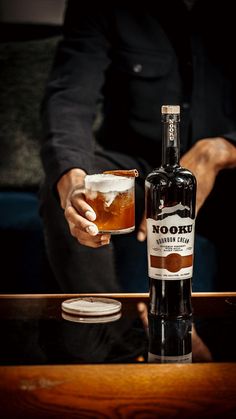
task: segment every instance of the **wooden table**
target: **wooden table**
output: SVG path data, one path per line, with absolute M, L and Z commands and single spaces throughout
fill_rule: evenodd
M 212 362 L 210 363 L 176 364 L 150 364 L 144 363 L 108 365 L 58 365 L 0 366 L 0 414 L 2 419 L 13 418 L 112 418 L 148 418 L 236 418 L 236 362 Z M 236 293 L 225 293 L 209 294 L 193 294 L 193 305 L 195 309 L 212 316 L 219 315 L 219 309 L 222 316 L 235 316 Z M 10 307 L 8 315 L 13 315 L 14 307 L 21 304 L 23 312 L 27 315 L 25 302 L 30 299 L 34 308 L 29 315 L 43 302 L 47 301 L 47 316 L 53 316 L 55 304 L 59 306 L 61 301 L 74 296 L 65 295 L 31 296 L 13 296 L 1 295 L 0 300 L 0 314 L 2 319 L 6 314 L 7 307 Z M 106 295 L 118 299 L 124 303 L 128 301 L 136 302 L 140 301 L 147 302 L 148 298 L 147 294 L 113 295 Z

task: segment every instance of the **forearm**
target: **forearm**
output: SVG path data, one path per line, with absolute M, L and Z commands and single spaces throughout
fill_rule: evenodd
M 212 139 L 212 142 L 207 139 L 205 141 L 207 142 L 208 152 L 206 150 L 206 154 L 209 155 L 217 173 L 221 170 L 223 169 L 232 168 L 236 167 L 236 144 L 234 144 L 222 137 L 217 137 Z
M 100 16 L 98 12 L 92 14 L 88 7 L 82 7 L 75 1 L 69 1 L 65 24 L 63 41 L 59 44 L 54 62 L 47 85 L 42 107 L 43 142 L 41 152 L 42 161 L 49 185 L 53 188 L 61 175 L 74 167 L 78 167 L 87 172 L 91 171 L 93 162 L 95 141 L 93 133 L 93 124 L 96 113 L 96 106 L 104 81 L 105 70 L 110 62 L 108 55 L 108 43 L 104 35 L 104 18 Z
M 203 169 L 208 167 L 211 170 L 215 172 L 216 176 L 220 170 L 230 168 L 236 167 L 236 143 L 235 145 L 229 141 L 222 137 L 216 137 L 214 138 L 205 138 L 196 142 L 193 146 L 191 150 L 185 154 L 182 158 L 182 164 L 186 166 L 187 165 L 194 163 L 194 167 L 202 167 Z
M 193 146 L 181 159 L 181 165 L 193 172 L 197 180 L 197 189 L 196 212 L 199 210 L 214 187 L 216 177 L 221 170 L 236 167 L 236 146 L 222 137 L 216 137 L 214 138 L 207 138 L 197 141 Z

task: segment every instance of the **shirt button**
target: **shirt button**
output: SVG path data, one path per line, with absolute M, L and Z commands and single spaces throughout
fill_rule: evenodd
M 140 73 L 142 70 L 142 65 L 140 64 L 135 64 L 133 67 L 133 71 L 136 73 Z

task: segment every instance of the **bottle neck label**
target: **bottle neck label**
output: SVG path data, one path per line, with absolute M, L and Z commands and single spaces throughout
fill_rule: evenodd
M 177 128 L 178 126 L 176 121 L 173 117 L 173 119 L 169 118 L 168 122 L 167 127 L 166 126 L 167 131 L 165 134 L 165 135 L 167 139 L 168 145 L 175 146 L 177 146 L 177 135 L 178 131 Z
M 161 219 L 157 220 L 154 220 L 150 218 L 147 219 L 147 238 L 148 260 L 148 269 L 150 278 L 164 280 L 181 280 L 191 278 L 193 271 L 194 234 L 194 229 L 195 223 L 193 218 L 180 216 L 181 211 L 177 209 L 181 204 L 179 204 L 174 207 L 166 207 Z M 174 215 L 169 215 L 171 211 Z
M 163 131 L 162 150 L 162 165 L 174 165 L 179 164 L 179 115 L 163 115 L 162 118 L 163 128 L 162 133 Z
M 192 363 L 192 352 L 189 353 L 184 355 L 169 356 L 154 354 L 149 352 L 148 355 L 148 363 Z

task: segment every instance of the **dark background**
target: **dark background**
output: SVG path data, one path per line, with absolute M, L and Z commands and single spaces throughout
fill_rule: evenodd
M 43 172 L 39 155 L 41 132 L 39 113 L 45 84 L 53 57 L 56 45 L 61 34 L 61 29 L 65 4 L 65 0 L 0 0 L 0 151 L 0 260 L 1 266 L 0 293 L 25 293 L 56 292 L 57 288 L 46 257 L 41 219 L 39 215 L 38 198 L 39 188 L 43 178 Z

